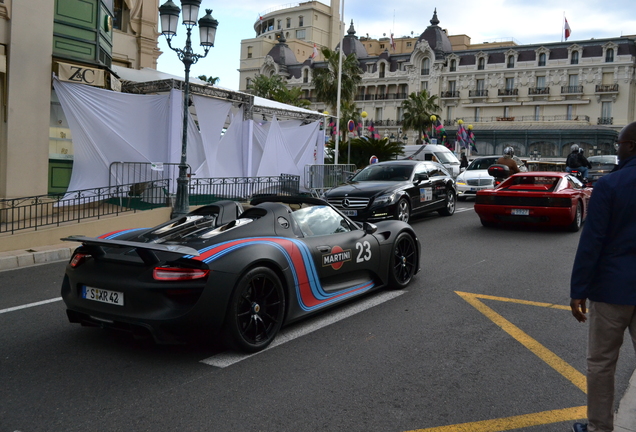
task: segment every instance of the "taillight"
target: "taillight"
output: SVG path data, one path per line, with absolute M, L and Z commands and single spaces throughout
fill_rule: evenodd
M 91 255 L 82 253 L 76 253 L 71 260 L 70 264 L 72 268 L 75 268 L 84 263 L 87 258 L 91 257 Z
M 156 267 L 153 272 L 153 277 L 155 280 L 172 281 L 179 281 L 206 278 L 210 271 L 206 269 L 181 268 L 175 267 Z

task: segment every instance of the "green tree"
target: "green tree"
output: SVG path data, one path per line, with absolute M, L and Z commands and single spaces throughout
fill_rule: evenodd
M 220 80 L 220 78 L 218 77 L 211 77 L 213 76 L 208 77 L 205 75 L 201 75 L 197 77 L 197 78 L 206 82 L 212 85 L 216 85 Z
M 345 163 L 349 152 L 348 145 L 351 145 L 351 162 L 358 168 L 362 168 L 368 165 L 370 157 L 374 155 L 381 161 L 395 159 L 403 154 L 403 143 L 398 141 L 391 141 L 387 138 L 376 139 L 365 137 L 359 137 L 351 140 L 348 144 L 344 142 L 339 144 L 339 163 Z M 333 140 L 327 143 L 328 154 L 330 155 L 330 162 L 333 163 L 333 156 L 335 152 L 335 144 Z
M 299 87 L 286 88 L 285 81 L 280 75 L 274 75 L 268 76 L 258 73 L 247 88 L 253 95 L 291 105 L 306 108 L 312 103 L 302 97 L 302 89 Z
M 321 51 L 327 65 L 327 67 L 316 67 L 313 71 L 312 81 L 316 94 L 318 100 L 328 105 L 333 113 L 337 113 L 338 78 L 339 52 L 331 50 L 327 47 L 322 47 Z M 356 55 L 353 53 L 347 56 L 343 56 L 341 80 L 341 102 L 353 102 L 357 91 L 357 86 L 360 84 L 362 71 L 359 66 Z
M 430 95 L 427 90 L 423 90 L 419 93 L 414 92 L 409 95 L 408 99 L 402 102 L 403 115 L 402 126 L 404 130 L 416 130 L 420 139 L 427 128 L 431 126 L 431 115 L 437 114 L 441 109 L 437 103 L 438 96 L 434 95 Z

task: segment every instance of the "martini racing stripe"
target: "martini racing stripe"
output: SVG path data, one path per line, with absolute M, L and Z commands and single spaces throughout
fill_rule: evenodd
M 246 238 L 222 243 L 200 250 L 198 257 L 190 256 L 185 257 L 209 263 L 246 246 L 257 244 L 262 244 L 274 247 L 282 252 L 289 264 L 293 275 L 297 297 L 301 308 L 306 311 L 312 311 L 339 301 L 368 290 L 372 289 L 375 285 L 372 280 L 334 293 L 326 293 L 320 283 L 314 263 L 311 257 L 311 253 L 307 246 L 299 240 L 291 239 L 260 237 L 254 238 Z
M 109 240 L 131 232 L 142 230 L 146 230 L 149 228 L 138 228 L 134 229 L 127 229 L 114 231 L 100 236 L 97 238 L 103 239 L 107 239 Z

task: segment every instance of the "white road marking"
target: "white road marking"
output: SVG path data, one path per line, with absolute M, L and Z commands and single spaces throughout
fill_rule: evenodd
M 468 211 L 474 209 L 471 207 L 463 207 L 461 208 L 456 208 L 455 212 L 458 213 Z
M 6 313 L 14 311 L 23 309 L 42 305 L 59 301 L 63 300 L 62 299 L 62 297 L 57 297 L 59 298 L 55 298 L 47 300 L 36 302 L 18 306 L 13 307 L 0 310 L 0 314 Z
M 234 352 L 224 352 L 203 360 L 201 362 L 214 367 L 224 368 L 273 348 L 327 326 L 336 322 L 393 299 L 405 293 L 405 291 L 386 291 L 350 305 L 343 308 L 336 313 L 328 314 L 323 317 L 310 319 L 306 322 L 302 322 L 280 332 L 270 346 L 264 350 L 254 354 L 242 354 Z

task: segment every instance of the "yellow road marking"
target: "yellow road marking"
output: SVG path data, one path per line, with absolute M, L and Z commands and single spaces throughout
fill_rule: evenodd
M 482 302 L 480 299 L 516 303 L 526 305 L 550 308 L 562 310 L 570 310 L 569 306 L 492 296 L 454 291 L 461 297 L 496 324 L 529 350 L 581 390 L 586 393 L 586 380 L 585 376 L 540 343 Z M 522 428 L 575 420 L 586 418 L 586 406 L 582 406 L 502 418 L 452 425 L 413 430 L 408 432 L 498 432 Z
M 497 432 L 561 422 L 582 419 L 586 417 L 586 406 L 585 406 L 542 412 L 511 417 L 445 426 L 414 430 L 408 432 Z

